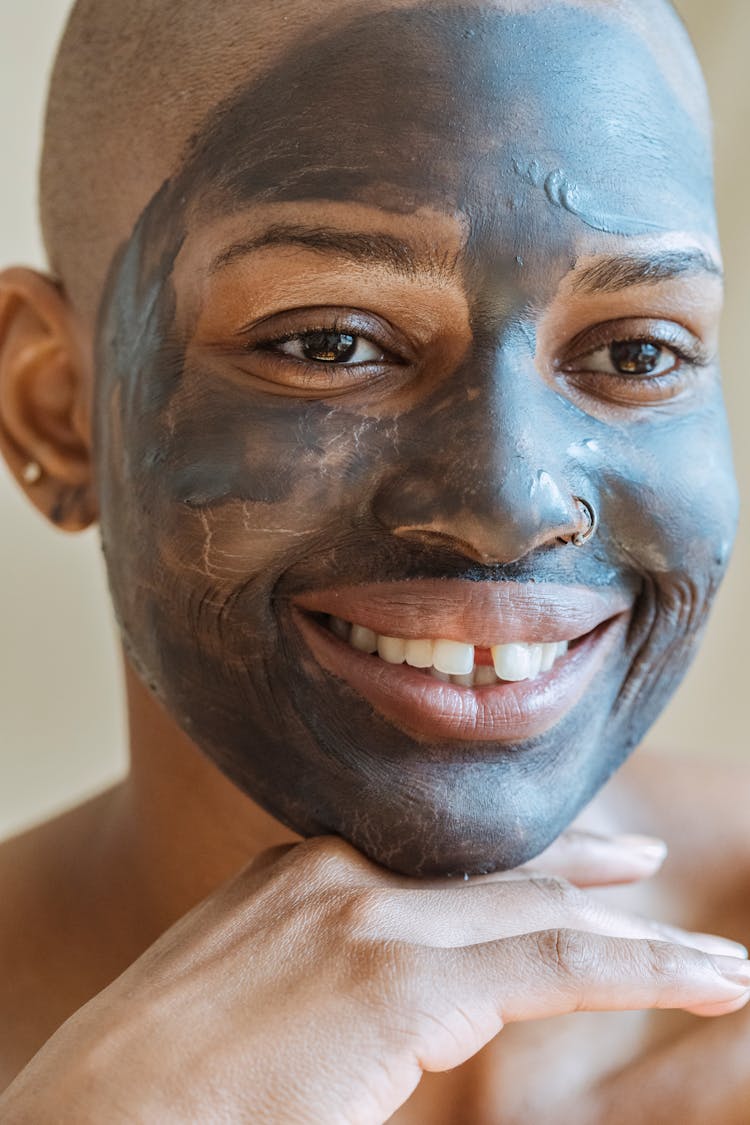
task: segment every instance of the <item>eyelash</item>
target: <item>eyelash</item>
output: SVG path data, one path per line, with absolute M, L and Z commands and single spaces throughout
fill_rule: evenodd
M 409 357 L 402 354 L 408 349 L 391 339 L 385 339 L 389 334 L 384 326 L 381 333 L 373 331 L 372 318 L 361 315 L 337 315 L 321 310 L 321 315 L 279 335 L 264 338 L 259 333 L 260 325 L 256 325 L 250 339 L 245 341 L 243 349 L 246 353 L 264 356 L 274 364 L 286 369 L 295 368 L 298 385 L 308 385 L 312 389 L 318 380 L 317 389 L 325 391 L 327 383 L 321 379 L 324 375 L 333 386 L 333 379 L 327 369 L 333 368 L 372 373 L 373 379 L 384 365 L 399 366 L 410 362 Z M 329 335 L 348 335 L 354 340 L 355 350 L 359 350 L 365 341 L 378 351 L 378 356 L 369 359 L 365 362 L 353 363 L 305 359 L 282 351 L 282 345 L 304 340 L 319 333 Z
M 567 349 L 569 358 L 561 361 L 559 365 L 561 369 L 587 358 L 602 348 L 612 347 L 616 343 L 630 343 L 651 344 L 656 347 L 668 350 L 677 356 L 680 361 L 695 366 L 705 366 L 709 361 L 708 355 L 698 340 L 687 330 L 677 325 L 669 327 L 662 325 L 662 331 L 644 332 L 642 328 L 645 318 L 641 318 L 640 326 L 634 321 L 622 320 L 606 324 L 580 334 L 572 342 Z
M 599 394 L 617 404 L 631 406 L 665 403 L 680 397 L 710 364 L 712 358 L 699 340 L 690 331 L 678 324 L 642 319 L 611 322 L 580 334 L 567 349 L 569 357 L 555 363 L 556 374 L 563 377 L 576 390 L 585 394 Z M 604 371 L 586 367 L 584 361 L 618 343 L 649 344 L 674 356 L 674 362 L 668 370 L 657 374 Z M 644 325 L 655 324 L 655 331 L 644 331 Z
M 356 330 L 351 326 L 337 324 L 328 326 L 321 325 L 293 332 L 266 342 L 253 345 L 269 351 L 274 351 L 306 366 L 306 361 L 298 359 L 285 353 L 280 353 L 280 345 L 297 341 L 303 341 L 318 334 L 348 336 L 358 343 L 364 341 L 370 344 L 386 356 L 391 356 L 389 349 L 372 337 Z M 333 360 L 327 361 L 307 361 L 311 366 L 320 367 L 363 367 L 364 363 L 337 363 Z
M 711 359 L 695 336 L 680 325 L 651 321 L 660 331 L 642 331 L 649 322 L 645 317 L 601 324 L 596 328 L 579 334 L 566 348 L 567 357 L 554 362 L 555 372 L 585 394 L 602 394 L 626 405 L 669 400 L 679 395 L 686 385 L 686 369 L 694 373 L 709 365 Z M 335 380 L 326 369 L 334 368 L 360 372 L 359 387 L 365 384 L 364 373 L 370 374 L 369 382 L 382 373 L 383 367 L 404 366 L 411 361 L 392 346 L 386 344 L 376 333 L 364 331 L 363 317 L 335 316 L 329 319 L 322 317 L 281 335 L 266 339 L 256 338 L 245 345 L 245 351 L 266 354 L 273 362 L 289 369 L 292 364 L 297 372 L 298 385 L 324 393 L 327 387 L 333 388 Z M 630 374 L 586 368 L 581 362 L 617 343 L 635 343 L 648 344 L 674 355 L 675 361 L 668 371 L 657 374 Z M 319 334 L 350 336 L 354 342 L 354 355 L 365 342 L 378 351 L 378 356 L 354 363 L 338 360 L 310 360 L 281 351 L 281 346 Z

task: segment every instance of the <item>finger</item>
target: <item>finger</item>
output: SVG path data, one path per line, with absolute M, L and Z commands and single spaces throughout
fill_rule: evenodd
M 659 942 L 616 939 L 578 931 L 554 929 L 461 949 L 422 951 L 421 957 L 412 949 L 407 956 L 418 996 L 408 998 L 424 1016 L 418 1028 L 419 1065 L 426 1071 L 452 1069 L 473 1055 L 507 1023 L 541 1019 L 581 1011 L 612 1011 L 650 1009 L 684 1009 L 693 1013 L 717 1015 L 740 1008 L 750 999 L 750 965 L 732 958 L 715 958 L 691 949 Z
M 267 870 L 294 849 L 304 857 L 311 851 L 317 856 L 330 851 L 332 858 L 346 867 L 349 877 L 355 868 L 357 881 L 373 885 L 380 884 L 406 888 L 438 888 L 467 885 L 478 880 L 485 882 L 524 878 L 529 871 L 538 871 L 564 878 L 578 886 L 611 885 L 632 882 L 647 878 L 656 873 L 667 854 L 666 843 L 653 837 L 625 835 L 607 836 L 571 829 L 561 835 L 545 852 L 520 868 L 459 881 L 445 877 L 418 879 L 399 875 L 370 861 L 345 841 L 336 837 L 317 837 L 298 843 L 283 844 L 267 849 L 256 856 L 245 870 L 257 873 Z
M 547 850 L 518 870 L 522 872 L 537 871 L 562 877 L 578 886 L 611 885 L 636 882 L 653 876 L 660 868 L 667 856 L 667 845 L 661 840 L 652 837 L 631 835 L 607 836 L 576 830 L 569 830 L 561 835 Z
M 709 955 L 687 947 L 655 941 L 612 938 L 568 930 L 553 930 L 512 939 L 521 958 L 527 962 L 522 978 L 528 987 L 504 998 L 503 1011 L 506 1022 L 540 1018 L 542 1010 L 554 1015 L 576 1010 L 683 1009 L 689 1011 L 722 1011 L 744 1005 L 750 997 L 750 963 L 737 958 Z M 528 988 L 529 967 L 537 969 L 534 986 Z M 550 997 L 549 993 L 553 984 L 561 995 Z M 529 996 L 538 1006 L 529 1007 Z M 540 952 L 542 968 L 539 974 Z
M 712 934 L 694 931 L 686 931 L 668 924 L 659 922 L 654 924 L 659 932 L 654 935 L 661 939 L 678 944 L 684 944 L 711 954 L 730 956 L 748 959 L 748 949 L 742 944 L 727 938 Z
M 442 947 L 462 947 L 553 927 L 577 929 L 617 937 L 644 938 L 683 944 L 710 953 L 747 957 L 745 947 L 716 935 L 693 933 L 606 906 L 564 880 L 543 875 L 524 879 L 515 871 L 513 879 L 503 880 L 481 877 L 467 885 L 439 881 L 436 889 L 421 889 L 420 881 L 389 877 L 342 839 L 335 837 L 319 837 L 300 844 L 278 845 L 259 854 L 237 879 L 235 893 L 246 894 L 248 877 L 253 883 L 284 861 L 303 865 L 308 886 L 348 888 L 349 894 L 341 900 L 348 929 L 366 937 Z
M 614 937 L 658 940 L 685 945 L 712 953 L 746 956 L 745 948 L 715 935 L 695 934 L 607 906 L 566 881 L 548 876 L 492 882 L 483 880 L 465 887 L 418 890 L 386 889 L 362 887 L 354 891 L 346 904 L 347 921 L 364 937 L 442 947 L 462 947 L 552 928 L 574 929 Z

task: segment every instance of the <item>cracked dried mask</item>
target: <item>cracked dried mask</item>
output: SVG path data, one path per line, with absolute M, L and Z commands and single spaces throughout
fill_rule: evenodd
M 298 833 L 339 833 L 377 861 L 411 874 L 476 872 L 517 865 L 539 852 L 566 826 L 638 743 L 685 671 L 726 564 L 734 532 L 736 500 L 715 352 L 720 301 L 709 145 L 673 75 L 664 75 L 648 43 L 604 12 L 559 5 L 521 14 L 474 8 L 388 11 L 311 34 L 212 113 L 172 177 L 151 200 L 113 263 L 100 314 L 95 418 L 102 534 L 113 598 L 129 659 L 186 733 L 235 784 Z M 503 727 L 450 728 L 451 719 L 395 704 L 381 684 L 382 707 L 356 685 L 384 668 L 379 655 L 348 650 L 360 681 L 346 672 L 346 648 L 308 608 L 321 593 L 355 588 L 360 593 L 359 626 L 376 612 L 386 635 L 418 638 L 421 610 L 439 616 L 441 591 L 454 624 L 475 592 L 498 592 L 498 642 L 551 639 L 577 641 L 542 686 L 515 688 L 518 714 Z M 576 548 L 576 497 L 583 497 L 598 517 L 595 537 Z M 592 604 L 601 605 L 605 641 L 577 636 Z M 544 711 L 562 675 L 570 680 L 562 706 Z M 373 584 L 402 583 L 401 597 L 378 599 Z M 463 690 L 432 679 L 452 708 Z M 387 675 L 429 675 L 402 665 Z

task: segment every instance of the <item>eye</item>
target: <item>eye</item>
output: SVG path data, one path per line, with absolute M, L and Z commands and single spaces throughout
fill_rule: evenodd
M 381 362 L 385 359 L 383 350 L 367 338 L 346 332 L 323 329 L 296 334 L 266 345 L 271 349 L 304 362 L 324 364 L 354 365 Z
M 578 359 L 576 365 L 578 369 L 624 377 L 639 378 L 653 378 L 668 374 L 680 364 L 682 357 L 666 345 L 647 340 L 632 340 L 616 340 L 606 346 Z
M 679 322 L 646 318 L 624 318 L 597 325 L 580 333 L 568 344 L 555 368 L 571 392 L 584 395 L 588 401 L 599 401 L 634 407 L 661 404 L 684 397 L 703 385 L 710 374 L 716 375 L 715 356 L 702 339 Z
M 261 388 L 274 387 L 281 393 L 335 395 L 362 390 L 382 381 L 401 377 L 415 366 L 417 354 L 409 339 L 388 321 L 372 312 L 359 309 L 333 306 L 292 309 L 272 315 L 235 333 L 242 341 L 239 352 L 234 352 L 241 368 L 251 378 L 257 379 Z

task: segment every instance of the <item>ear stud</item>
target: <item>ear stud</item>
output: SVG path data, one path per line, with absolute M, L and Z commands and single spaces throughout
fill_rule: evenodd
M 29 461 L 24 467 L 21 474 L 24 481 L 28 484 L 35 484 L 42 478 L 42 469 L 38 462 L 34 461 Z

